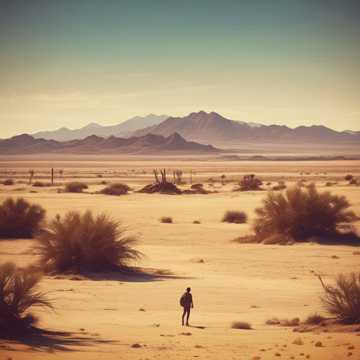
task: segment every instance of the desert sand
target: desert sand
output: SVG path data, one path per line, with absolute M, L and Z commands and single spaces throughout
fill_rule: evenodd
M 16 158 L 0 161 L 1 178 L 14 177 L 18 182 L 12 186 L 0 186 L 0 201 L 10 196 L 23 197 L 47 209 L 47 218 L 73 210 L 103 211 L 122 221 L 128 231 L 139 236 L 138 249 L 146 255 L 136 265 L 153 271 L 155 275 L 150 277 L 127 277 L 112 273 L 104 273 L 88 276 L 46 276 L 41 283 L 41 288 L 54 303 L 54 311 L 37 310 L 40 328 L 67 333 L 22 342 L 0 341 L 0 359 L 136 359 L 300 359 L 309 358 L 319 360 L 360 359 L 360 332 L 343 332 L 323 331 L 296 333 L 293 328 L 265 325 L 265 321 L 273 317 L 304 319 L 315 312 L 325 315 L 320 298 L 323 289 L 313 272 L 322 274 L 325 281 L 331 281 L 337 274 L 360 270 L 360 255 L 356 255 L 354 247 L 311 244 L 298 244 L 289 246 L 234 243 L 233 238 L 250 233 L 255 210 L 267 192 L 232 192 L 233 187 L 243 174 L 255 173 L 265 182 L 283 180 L 290 186 L 301 179 L 316 183 L 319 189 L 344 195 L 349 199 L 356 214 L 360 215 L 360 186 L 349 186 L 344 180 L 346 173 L 360 176 L 360 161 L 249 162 L 185 159 L 140 160 L 126 159 L 106 161 L 27 159 Z M 185 172 L 185 181 L 189 181 L 189 172 L 193 170 L 193 183 L 202 182 L 210 189 L 218 192 L 205 195 L 169 195 L 132 193 L 119 197 L 94 194 L 103 187 L 101 181 L 124 182 L 136 189 L 152 180 L 152 171 L 154 167 L 171 169 L 180 168 Z M 35 240 L 0 240 L 0 262 L 9 261 L 24 266 L 36 261 Z M 187 286 L 192 286 L 195 307 L 191 315 L 191 327 L 182 327 L 179 298 Z M 63 177 L 57 176 L 55 182 L 59 186 L 36 188 L 27 185 L 28 169 L 35 169 L 35 180 L 48 181 L 50 167 L 64 170 Z M 86 193 L 80 194 L 56 193 L 62 182 L 82 179 L 90 185 Z M 244 210 L 249 216 L 248 224 L 229 224 L 220 222 L 226 210 Z M 248 321 L 254 330 L 231 329 L 232 321 Z M 160 216 L 172 216 L 173 224 L 159 223 Z M 227 183 L 223 186 L 219 181 L 221 174 L 226 174 Z M 216 181 L 211 188 L 207 179 L 213 177 Z M 324 185 L 329 181 L 338 183 L 330 187 Z M 299 337 L 303 345 L 293 344 Z M 359 232 L 360 221 L 354 224 Z M 193 220 L 199 220 L 201 224 L 193 224 Z M 323 346 L 314 346 L 319 340 Z

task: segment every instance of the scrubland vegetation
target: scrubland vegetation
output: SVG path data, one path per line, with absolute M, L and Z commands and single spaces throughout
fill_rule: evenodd
M 40 206 L 35 204 L 31 204 L 23 198 L 19 198 L 15 199 L 11 198 L 7 198 L 0 206 L 0 238 L 32 238 L 38 232 L 45 217 L 45 210 Z

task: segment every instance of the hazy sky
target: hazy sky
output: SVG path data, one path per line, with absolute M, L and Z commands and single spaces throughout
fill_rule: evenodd
M 284 124 L 289 126 L 321 124 L 340 130 L 349 129 L 360 130 L 360 1 L 306 0 L 242 0 L 128 0 L 83 0 L 0 0 L 0 138 L 23 132 L 53 129 L 63 126 L 74 128 L 93 122 L 104 124 L 115 124 L 132 116 L 150 113 L 180 115 L 199 110 L 216 111 L 227 117 L 237 120 Z

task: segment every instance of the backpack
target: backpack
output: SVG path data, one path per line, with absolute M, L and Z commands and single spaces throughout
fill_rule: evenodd
M 181 296 L 180 301 L 180 306 L 184 307 L 186 304 L 186 293 L 185 293 Z

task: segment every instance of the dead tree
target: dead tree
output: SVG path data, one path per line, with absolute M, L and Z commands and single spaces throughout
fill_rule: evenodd
M 173 173 L 174 183 L 178 185 L 179 185 L 183 183 L 182 178 L 183 173 L 182 170 L 178 169 L 176 170 L 174 170 Z

